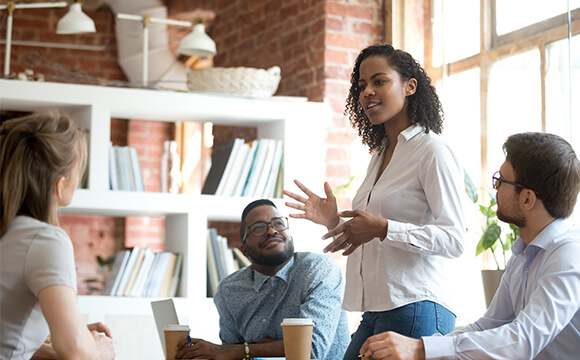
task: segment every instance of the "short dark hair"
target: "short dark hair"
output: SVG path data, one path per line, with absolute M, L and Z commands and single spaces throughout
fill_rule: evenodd
M 574 209 L 580 189 L 580 163 L 571 145 L 561 137 L 553 134 L 532 132 L 510 135 L 503 146 L 507 161 L 512 165 L 516 177 L 515 181 L 534 191 L 541 200 L 549 214 L 555 218 L 565 218 L 570 216 Z M 516 191 L 521 192 L 520 187 Z
M 245 208 L 242 213 L 240 227 L 240 238 L 243 241 L 246 230 L 246 225 L 245 220 L 250 211 L 257 207 L 264 205 L 268 205 L 273 207 L 277 209 L 276 205 L 270 200 L 266 199 L 258 199 L 248 204 Z
M 370 152 L 382 149 L 382 142 L 386 135 L 384 125 L 373 125 L 368 119 L 363 107 L 360 103 L 359 98 L 361 91 L 359 83 L 361 65 L 364 60 L 372 56 L 380 56 L 385 58 L 390 66 L 397 71 L 404 82 L 412 78 L 416 79 L 417 83 L 416 93 L 408 97 L 408 105 L 407 112 L 411 124 L 419 124 L 423 126 L 426 132 L 432 131 L 437 134 L 442 133 L 444 116 L 442 105 L 428 75 L 418 62 L 409 53 L 394 48 L 388 44 L 376 44 L 367 47 L 360 52 L 355 62 L 350 80 L 351 84 L 346 103 L 345 114 L 349 117 L 351 124 L 357 131 L 362 140 L 363 144 L 369 147 Z

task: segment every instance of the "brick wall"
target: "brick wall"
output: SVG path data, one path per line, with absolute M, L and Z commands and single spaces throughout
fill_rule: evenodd
M 214 15 L 206 30 L 217 43 L 218 53 L 214 60 L 216 66 L 241 66 L 267 68 L 276 65 L 281 68 L 282 78 L 276 95 L 308 97 L 312 101 L 329 100 L 333 110 L 333 120 L 327 131 L 327 163 L 326 176 L 332 186 L 343 185 L 351 174 L 351 154 L 356 146 L 356 135 L 343 114 L 351 69 L 357 54 L 365 46 L 382 40 L 384 32 L 382 21 L 383 17 L 383 0 L 216 0 L 210 1 L 168 0 L 170 16 L 201 10 Z M 13 40 L 21 40 L 88 45 L 103 48 L 97 51 L 13 45 L 12 50 L 12 73 L 30 69 L 44 74 L 47 81 L 82 83 L 127 80 L 118 65 L 113 16 L 108 8 L 104 7 L 94 11 L 85 11 L 95 21 L 98 33 L 82 35 L 55 35 L 56 22 L 66 13 L 66 9 L 15 10 Z M 83 279 L 96 277 L 96 255 L 107 257 L 123 247 L 148 244 L 158 250 L 162 248 L 163 220 L 155 218 L 107 218 L 66 215 L 61 217 L 62 226 L 71 234 L 75 247 L 77 264 L 79 268 L 79 293 L 86 293 Z M 156 192 L 159 187 L 159 157 L 162 146 L 148 146 L 143 140 L 145 134 L 159 144 L 173 135 L 171 126 L 154 122 L 112 119 L 111 139 L 115 144 L 136 146 L 139 155 L 147 190 Z M 226 141 L 237 133 L 228 128 L 216 127 L 215 132 L 216 143 Z M 350 208 L 350 198 L 340 199 L 339 208 Z M 170 48 L 175 49 L 180 37 L 175 35 L 170 38 Z M 237 233 L 237 224 L 223 227 L 227 233 Z M 0 50 L 0 62 L 4 60 L 4 46 Z M 248 136 L 253 136 L 251 130 L 244 130 Z
M 91 83 L 98 80 L 107 81 L 126 80 L 125 76 L 117 63 L 116 57 L 117 51 L 114 30 L 114 19 L 109 9 L 105 7 L 97 11 L 85 11 L 94 20 L 97 32 L 92 34 L 72 35 L 56 35 L 56 25 L 59 19 L 67 13 L 68 8 L 45 9 L 16 9 L 13 14 L 13 24 L 11 60 L 11 72 L 16 74 L 27 69 L 43 74 L 47 81 L 62 82 Z M 5 47 L 3 44 L 0 49 L 0 56 L 2 60 L 2 68 L 4 67 Z M 2 39 L 5 39 L 6 22 L 2 22 Z M 69 48 L 62 48 L 57 46 L 72 47 L 87 47 L 86 51 Z M 28 45 L 17 45 L 17 41 L 28 41 Z M 1 11 L 1 16 L 5 19 L 6 11 Z

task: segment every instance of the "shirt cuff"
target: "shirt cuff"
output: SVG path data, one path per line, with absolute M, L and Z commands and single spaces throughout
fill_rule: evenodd
M 432 336 L 427 337 L 422 337 L 423 342 L 425 351 L 426 359 L 455 359 L 455 354 L 454 337 Z
M 405 243 L 408 235 L 407 232 L 408 230 L 406 224 L 393 220 L 388 219 L 388 223 L 387 234 L 385 238 L 380 238 L 381 242 L 388 238 L 388 239 L 392 241 L 401 243 Z

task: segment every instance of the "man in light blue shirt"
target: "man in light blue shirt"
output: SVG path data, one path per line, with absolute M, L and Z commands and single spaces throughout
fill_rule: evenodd
M 242 241 L 241 251 L 250 259 L 252 265 L 240 270 L 224 279 L 219 285 L 214 301 L 220 316 L 220 335 L 223 345 L 213 344 L 200 339 L 192 339 L 191 345 L 183 344 L 177 358 L 198 358 L 239 360 L 245 358 L 284 356 L 284 349 L 281 324 L 284 318 L 311 318 L 314 322 L 312 345 L 312 358 L 320 360 L 332 360 L 341 359 L 350 341 L 346 312 L 341 310 L 344 288 L 341 270 L 335 260 L 326 255 L 299 252 L 295 253 L 292 239 L 289 234 L 287 218 L 281 216 L 276 207 L 270 200 L 262 199 L 250 203 L 243 212 L 240 230 Z
M 500 285 L 490 306 L 482 318 L 464 328 L 444 336 L 435 336 L 412 339 L 390 332 L 377 335 L 368 339 L 361 349 L 367 359 L 372 355 L 375 360 L 390 358 L 407 359 L 580 359 L 580 228 L 575 227 L 571 217 L 580 188 L 580 164 L 571 146 L 564 140 L 556 135 L 541 133 L 524 133 L 510 136 L 503 146 L 506 158 L 498 173 L 493 176 L 493 186 L 496 191 L 498 219 L 518 226 L 520 236 L 512 247 L 513 255 L 509 261 Z

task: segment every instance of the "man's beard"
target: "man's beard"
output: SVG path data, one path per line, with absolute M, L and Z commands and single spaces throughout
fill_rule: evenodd
M 498 202 L 498 207 L 496 212 L 498 219 L 509 224 L 513 224 L 519 228 L 524 228 L 527 224 L 527 223 L 526 219 L 519 208 L 517 203 L 513 204 L 516 212 L 516 214 L 512 216 L 507 215 L 503 213 Z
M 259 255 L 254 252 L 253 248 L 247 247 L 248 254 L 251 260 L 258 265 L 275 267 L 285 263 L 293 256 L 294 252 L 294 248 L 292 240 L 288 240 L 288 245 L 285 250 L 273 254 L 267 255 Z

